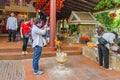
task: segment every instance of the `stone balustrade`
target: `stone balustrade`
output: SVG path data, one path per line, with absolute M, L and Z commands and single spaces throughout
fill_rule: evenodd
M 82 55 L 96 62 L 97 64 L 99 60 L 98 55 L 98 49 L 96 48 L 90 48 L 86 46 L 84 46 L 82 50 Z M 110 50 L 109 62 L 110 66 L 113 70 L 120 71 L 120 54 L 115 53 L 117 52 L 111 52 Z

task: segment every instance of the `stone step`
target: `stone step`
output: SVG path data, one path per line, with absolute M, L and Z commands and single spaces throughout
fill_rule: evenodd
M 0 53 L 0 60 L 17 60 L 24 59 L 28 59 L 33 57 L 33 53 L 30 53 L 26 55 L 21 54 L 23 53 L 13 52 L 15 53 Z M 43 51 L 41 55 L 41 57 L 52 57 L 56 55 L 56 51 Z M 70 50 L 72 51 L 68 50 L 64 50 L 64 52 L 65 52 L 69 55 L 80 55 L 82 51 L 83 50 Z
M 0 48 L 0 53 L 9 53 L 7 52 L 11 53 L 16 52 L 18 53 L 23 51 L 22 50 L 21 48 Z M 61 47 L 62 51 L 67 50 L 80 50 L 82 48 L 80 47 L 62 47 L 62 49 Z M 32 53 L 33 52 L 33 48 L 29 47 L 28 46 L 27 51 Z M 49 47 L 45 47 L 44 46 L 43 51 L 51 51 Z
M 15 42 L 7 42 L 8 38 L 9 37 L 3 37 L 5 36 L 1 37 L 0 38 L 0 43 L 1 41 L 0 46 L 0 60 L 15 60 L 24 59 L 28 59 L 33 57 L 33 48 L 30 46 L 27 47 L 27 50 L 29 54 L 25 55 L 22 55 L 22 44 L 23 44 L 22 40 Z M 68 55 L 80 55 L 80 54 L 82 51 L 82 46 L 86 46 L 83 44 L 73 44 L 69 45 L 68 43 L 62 43 L 61 45 L 62 51 L 67 52 Z M 51 48 L 48 46 L 44 47 L 43 48 L 43 49 L 41 57 L 49 57 L 57 55 L 56 54 L 56 50 L 53 48 Z

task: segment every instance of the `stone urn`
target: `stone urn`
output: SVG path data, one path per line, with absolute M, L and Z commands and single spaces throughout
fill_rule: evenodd
M 59 70 L 63 70 L 67 67 L 65 67 L 65 63 L 68 59 L 67 53 L 63 52 L 59 52 L 61 51 L 57 52 L 56 53 L 56 59 L 58 63 L 58 68 Z

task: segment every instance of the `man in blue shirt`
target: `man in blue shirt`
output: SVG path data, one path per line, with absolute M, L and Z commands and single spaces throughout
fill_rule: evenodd
M 16 38 L 16 33 L 18 26 L 17 22 L 17 18 L 14 17 L 14 13 L 11 13 L 11 15 L 7 20 L 6 28 L 8 31 L 8 37 L 9 37 L 8 41 L 11 42 L 11 39 L 14 43 Z

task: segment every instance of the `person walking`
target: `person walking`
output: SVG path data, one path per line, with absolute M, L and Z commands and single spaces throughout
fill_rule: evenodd
M 43 29 L 42 27 L 41 29 L 42 23 L 41 19 L 37 18 L 35 22 L 35 25 L 33 25 L 32 31 L 31 35 L 32 33 L 32 38 L 33 42 L 32 47 L 34 48 L 34 52 L 32 64 L 33 65 L 34 75 L 39 75 L 43 74 L 43 71 L 39 69 L 38 61 L 39 61 L 41 55 L 42 49 L 43 45 L 44 46 L 43 42 L 43 38 L 42 35 L 45 35 L 46 31 L 46 26 L 48 25 L 45 25 Z
M 111 68 L 109 68 L 109 50 L 111 46 L 115 45 L 115 39 L 117 39 L 118 35 L 116 32 L 107 32 L 109 33 L 104 33 L 98 40 L 97 45 L 98 43 L 98 47 L 99 59 L 99 65 L 102 66 L 103 66 L 103 60 L 104 62 L 104 66 L 107 70 L 111 70 Z
M 23 43 L 22 50 L 22 54 L 28 54 L 27 49 L 27 45 L 30 35 L 30 31 L 31 27 L 30 24 L 30 20 L 31 19 L 27 18 L 25 20 L 21 25 L 20 31 L 21 35 L 21 38 L 23 38 Z
M 11 13 L 11 15 L 7 20 L 6 28 L 8 31 L 8 42 L 12 42 L 11 41 L 15 42 L 16 37 L 16 33 L 18 26 L 17 22 L 17 18 L 14 17 L 14 13 Z

